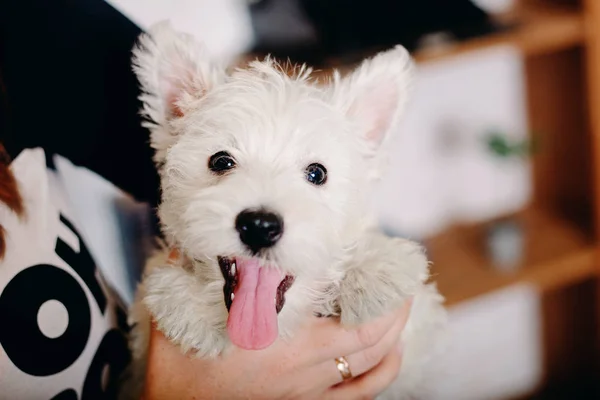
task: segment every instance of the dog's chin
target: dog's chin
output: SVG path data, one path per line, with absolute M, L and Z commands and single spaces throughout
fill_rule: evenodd
M 223 288 L 224 301 L 228 311 L 230 311 L 232 304 L 235 299 L 235 291 L 239 282 L 239 265 L 243 263 L 237 263 L 237 259 L 248 259 L 247 257 L 219 256 L 217 258 L 220 269 L 225 281 Z M 286 273 L 277 287 L 275 302 L 275 311 L 279 314 L 285 304 L 285 294 L 291 287 L 295 280 L 295 276 Z M 266 266 L 262 268 L 275 268 L 275 266 Z

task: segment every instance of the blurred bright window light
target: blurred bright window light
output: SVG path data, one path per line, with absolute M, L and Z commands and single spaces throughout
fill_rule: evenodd
M 254 42 L 253 28 L 247 2 L 240 0 L 105 0 L 143 29 L 147 29 L 153 23 L 167 19 L 171 21 L 174 28 L 191 34 L 206 45 L 211 55 L 227 63 L 250 49 Z

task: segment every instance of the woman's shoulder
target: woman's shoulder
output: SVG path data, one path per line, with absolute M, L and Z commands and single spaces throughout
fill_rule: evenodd
M 27 194 L 30 195 L 22 200 L 26 201 L 33 197 L 42 197 L 45 193 L 44 189 L 47 189 L 46 158 L 44 150 L 40 148 L 24 149 L 10 164 L 9 168 L 17 183 L 18 188 L 22 198 Z
M 12 162 L 9 166 L 10 179 L 16 184 L 3 189 L 12 193 L 6 193 L 6 199 L 0 202 L 0 222 L 5 233 L 7 253 L 16 253 L 16 249 L 21 242 L 16 239 L 24 235 L 32 248 L 39 244 L 45 235 L 45 222 L 42 217 L 48 214 L 46 210 L 51 205 L 48 193 L 48 178 L 46 168 L 46 158 L 43 149 L 36 148 L 22 151 Z M 6 200 L 10 198 L 19 201 L 19 213 L 15 208 L 15 203 Z

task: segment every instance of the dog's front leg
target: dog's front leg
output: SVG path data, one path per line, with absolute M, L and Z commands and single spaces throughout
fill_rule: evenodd
M 154 268 L 144 279 L 144 293 L 142 301 L 156 323 L 158 329 L 170 340 L 181 347 L 184 352 L 192 352 L 201 357 L 215 357 L 224 351 L 230 343 L 226 333 L 227 310 L 223 298 L 223 284 L 217 280 L 209 283 L 200 281 L 192 271 L 180 267 L 164 266 Z
M 396 238 L 391 238 L 377 232 L 368 234 L 364 242 L 357 247 L 357 253 L 349 265 L 345 276 L 340 284 L 337 304 L 342 324 L 352 326 L 366 322 L 394 309 L 399 308 L 409 297 L 413 296 L 422 288 L 424 283 L 429 278 L 428 263 L 422 248 L 417 244 L 407 240 Z

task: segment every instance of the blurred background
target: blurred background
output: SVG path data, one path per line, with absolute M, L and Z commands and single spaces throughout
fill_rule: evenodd
M 450 309 L 449 351 L 432 372 L 431 399 L 598 399 L 599 365 L 598 233 L 600 218 L 600 118 L 600 0 L 143 0 L 106 0 L 112 11 L 90 6 L 95 17 L 116 11 L 121 15 L 111 27 L 124 26 L 125 46 L 131 44 L 138 32 L 127 24 L 143 29 L 167 17 L 177 29 L 191 33 L 207 44 L 212 54 L 233 65 L 267 54 L 317 66 L 317 75 L 327 75 L 334 67 L 345 73 L 365 57 L 398 43 L 409 48 L 417 62 L 417 79 L 412 96 L 391 148 L 391 168 L 377 189 L 373 206 L 386 233 L 423 241 L 433 262 L 433 276 Z M 117 184 L 127 187 L 125 174 L 80 152 L 66 155 L 76 163 L 87 164 Z M 41 110 L 38 118 L 13 113 L 10 128 L 13 136 L 47 122 Z M 74 131 L 89 121 L 87 106 L 72 102 L 67 108 L 83 119 L 63 126 Z M 11 53 L 33 58 L 22 50 L 4 47 L 5 74 L 17 76 L 8 61 Z M 21 10 L 21 19 L 5 17 L 5 25 L 38 18 Z M 100 154 L 104 141 L 90 142 L 91 154 Z M 109 78 L 102 90 L 120 93 Z M 34 70 L 22 80 L 35 85 Z M 105 130 L 116 133 L 109 120 L 103 120 Z M 155 180 L 141 182 L 147 187 L 158 187 Z M 32 67 L 20 60 L 19 72 Z M 71 51 L 70 55 L 80 63 L 81 53 Z M 98 1 L 70 1 L 70 6 Z M 113 151 L 127 152 L 129 144 Z M 8 96 L 14 102 L 27 100 Z M 118 109 L 136 106 L 128 103 Z M 104 23 L 101 32 L 109 31 Z

